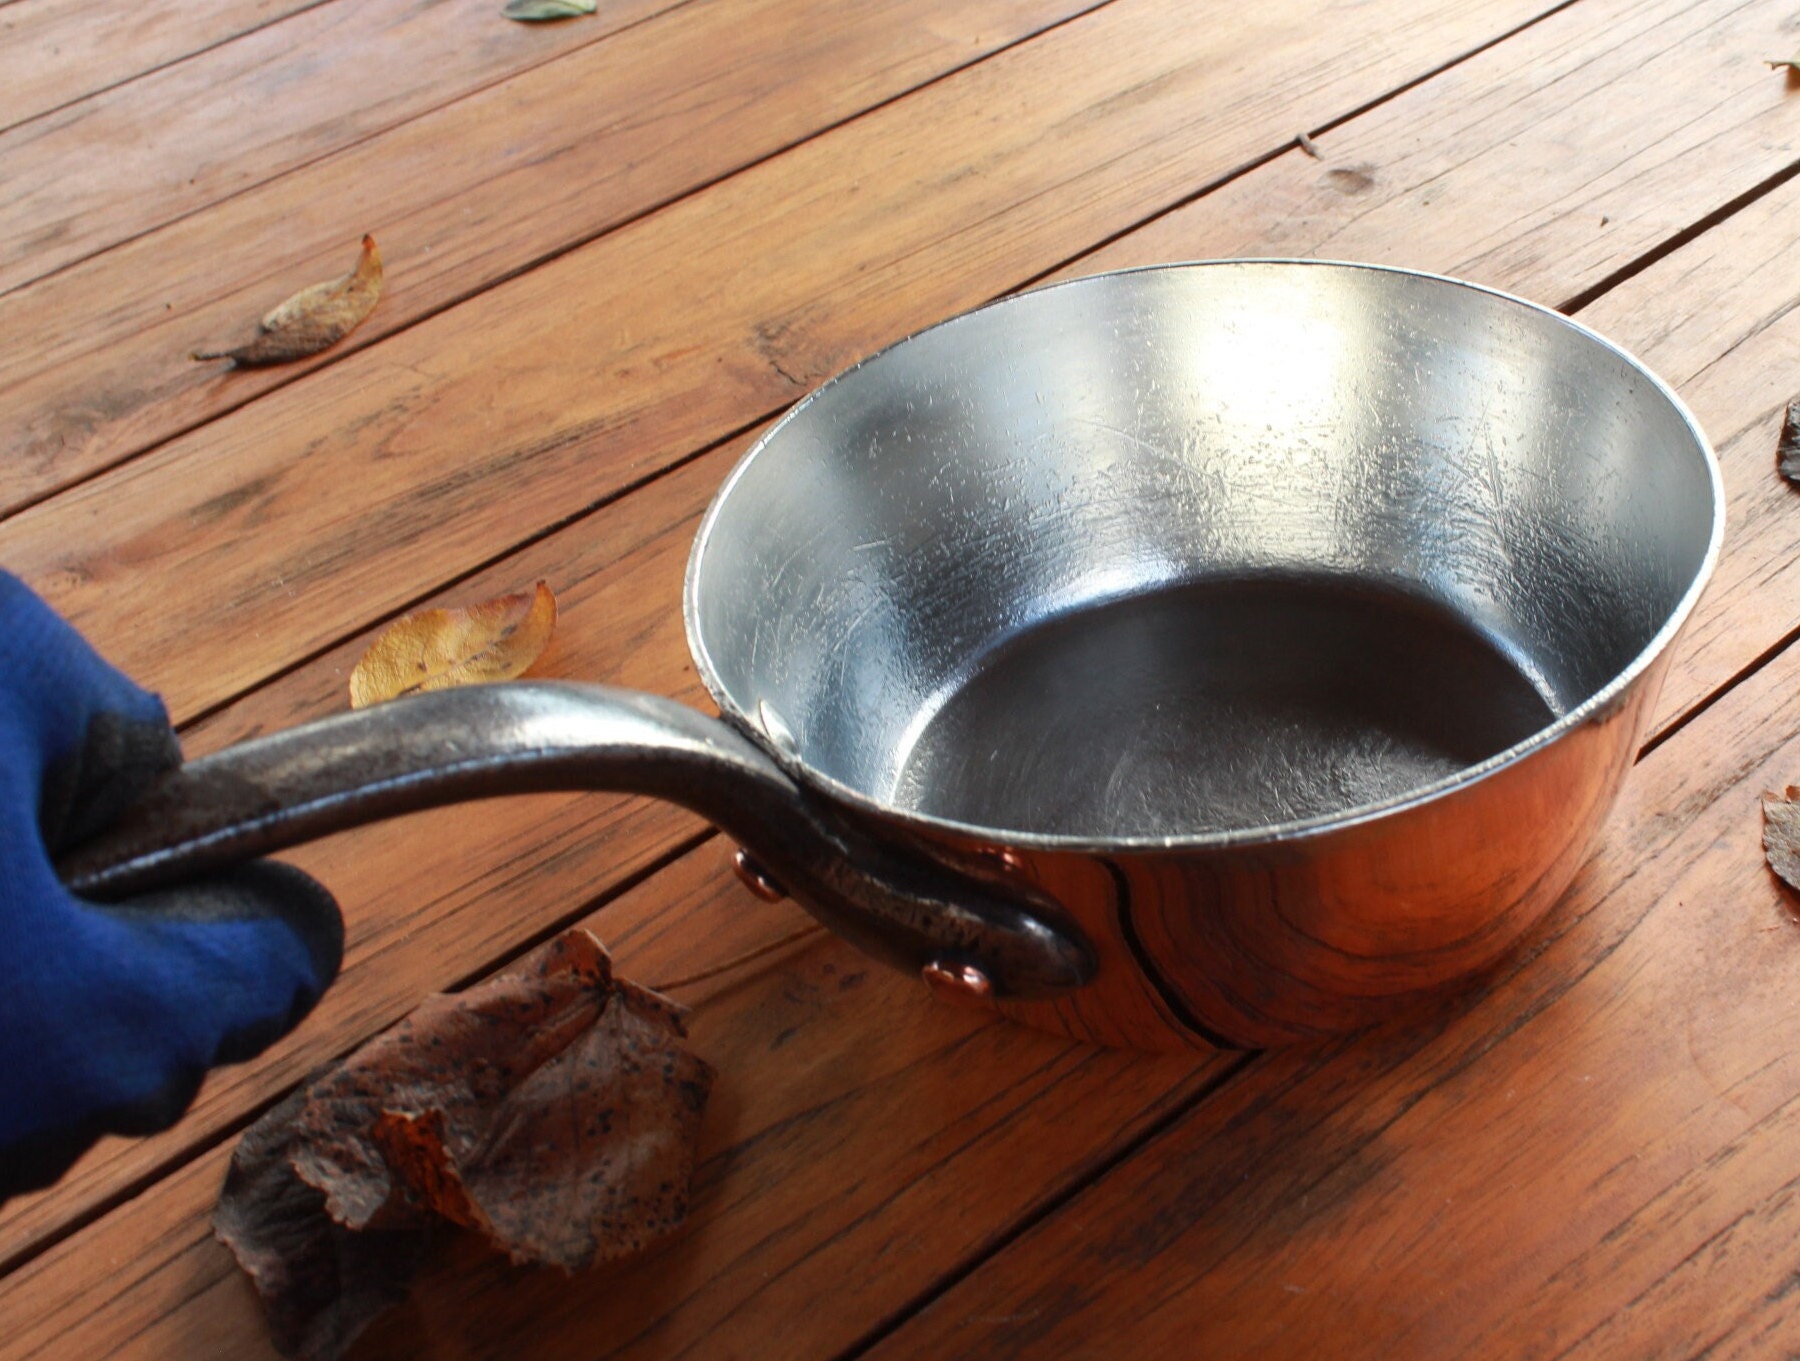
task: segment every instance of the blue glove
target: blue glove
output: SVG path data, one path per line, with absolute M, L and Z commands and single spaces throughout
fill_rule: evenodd
M 208 1067 L 250 1058 L 295 1026 L 335 977 L 342 952 L 342 921 L 332 897 L 316 882 L 288 865 L 261 861 L 112 905 L 85 901 L 63 889 L 52 859 L 106 826 L 162 772 L 180 763 L 180 751 L 160 700 L 133 685 L 14 577 L 0 571 L 0 1198 L 51 1183 L 103 1133 L 144 1134 L 168 1127 L 187 1109 Z

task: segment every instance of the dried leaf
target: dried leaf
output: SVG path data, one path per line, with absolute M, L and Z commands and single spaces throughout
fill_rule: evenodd
M 502 11 L 505 17 L 524 22 L 539 22 L 580 16 L 595 13 L 597 0 L 508 0 Z
M 229 359 L 245 367 L 279 364 L 311 356 L 342 339 L 373 310 L 381 294 L 383 279 L 381 258 L 372 235 L 362 237 L 362 252 L 355 269 L 341 278 L 303 288 L 262 317 L 259 336 L 245 345 L 225 351 L 196 351 L 191 357 L 196 360 Z
M 422 1225 L 376 1233 L 355 1233 L 333 1222 L 324 1212 L 325 1195 L 298 1177 L 290 1161 L 297 1139 L 296 1119 L 309 1095 L 303 1086 L 251 1127 L 236 1148 L 214 1218 L 215 1233 L 233 1253 L 263 1299 L 274 1340 L 284 1355 L 317 1358 L 338 1358 L 371 1321 L 405 1297 L 428 1241 Z
M 465 608 L 425 610 L 396 621 L 373 642 L 353 670 L 350 681 L 351 707 L 360 708 L 410 693 L 505 680 L 522 675 L 546 649 L 556 622 L 556 600 L 546 582 L 540 580 L 532 593 L 511 594 Z
M 1789 59 L 1771 60 L 1765 60 L 1765 65 L 1774 70 L 1787 69 L 1790 80 L 1800 75 L 1800 55 Z
M 1791 887 L 1800 890 L 1800 802 L 1800 787 L 1790 786 L 1782 794 L 1764 793 L 1762 803 L 1765 824 L 1763 839 L 1766 858 L 1772 870 Z
M 686 1050 L 678 1006 L 612 975 L 608 956 L 591 934 L 574 929 L 550 944 L 524 967 L 457 996 L 436 996 L 257 1123 L 240 1143 L 214 1225 L 263 1293 L 281 1345 L 292 1354 L 335 1358 L 407 1278 L 369 1253 L 382 1250 L 399 1263 L 414 1261 L 424 1228 L 443 1219 L 476 1230 L 515 1261 L 576 1269 L 636 1252 L 676 1227 L 684 1219 L 699 1127 L 713 1075 L 709 1066 Z
M 1788 404 L 1778 446 L 1778 468 L 1781 475 L 1792 484 L 1800 485 L 1800 398 Z

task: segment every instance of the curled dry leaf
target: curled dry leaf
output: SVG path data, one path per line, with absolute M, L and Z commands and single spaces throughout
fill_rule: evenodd
M 539 22 L 579 16 L 594 13 L 597 7 L 596 0 L 508 0 L 502 11 L 505 17 L 523 22 Z
M 310 1095 L 304 1085 L 249 1129 L 235 1151 L 214 1217 L 215 1234 L 229 1247 L 263 1299 L 271 1333 L 284 1356 L 339 1357 L 371 1320 L 404 1298 L 428 1244 L 423 1225 L 357 1234 L 333 1221 L 324 1211 L 325 1194 L 297 1176 L 290 1161 L 300 1139 L 296 1121 Z
M 381 294 L 383 279 L 381 258 L 372 235 L 362 237 L 362 253 L 354 269 L 339 279 L 309 286 L 285 300 L 261 318 L 259 336 L 241 347 L 219 351 L 196 351 L 191 357 L 196 360 L 229 359 L 245 367 L 279 364 L 312 356 L 342 339 L 373 310 Z
M 1800 787 L 1790 786 L 1782 794 L 1768 793 L 1763 794 L 1764 833 L 1763 838 L 1766 859 L 1772 870 L 1791 887 L 1800 890 L 1800 801 Z
M 1800 398 L 1788 403 L 1777 451 L 1779 473 L 1789 482 L 1800 486 Z
M 699 1126 L 714 1073 L 684 1048 L 680 1008 L 666 999 L 613 976 L 606 952 L 590 934 L 573 929 L 525 965 L 461 995 L 430 997 L 415 1012 L 270 1112 L 240 1141 L 213 1224 L 261 1292 L 278 1345 L 289 1355 L 335 1358 L 384 1307 L 402 1297 L 431 1227 L 446 1221 L 477 1231 L 515 1261 L 575 1269 L 634 1253 L 671 1231 L 685 1216 Z
M 522 674 L 544 653 L 556 622 L 556 600 L 546 582 L 539 581 L 532 593 L 511 594 L 465 608 L 425 610 L 396 621 L 373 642 L 353 670 L 350 681 L 351 707 L 359 708 L 410 693 L 511 679 Z

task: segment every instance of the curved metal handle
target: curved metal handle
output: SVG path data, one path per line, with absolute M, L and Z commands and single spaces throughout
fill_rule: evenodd
M 600 790 L 646 794 L 686 806 L 741 842 L 813 916 L 867 952 L 908 969 L 953 969 L 972 964 L 986 975 L 997 997 L 1042 998 L 1077 988 L 1093 973 L 1092 953 L 1052 901 L 1021 886 L 988 881 L 873 837 L 791 779 L 762 749 L 720 721 L 664 698 L 604 686 L 558 682 L 516 682 L 420 695 L 315 722 L 193 761 L 161 780 L 120 822 L 58 863 L 69 887 L 94 898 L 121 896 L 372 821 L 460 801 L 511 793 Z

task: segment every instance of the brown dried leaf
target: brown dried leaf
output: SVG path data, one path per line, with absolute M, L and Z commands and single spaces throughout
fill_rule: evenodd
M 1778 445 L 1778 469 L 1781 475 L 1792 484 L 1800 485 L 1800 398 L 1788 403 Z
M 338 279 L 309 286 L 289 297 L 261 318 L 259 336 L 245 345 L 224 351 L 195 351 L 193 360 L 231 359 L 236 365 L 248 367 L 278 364 L 312 356 L 345 337 L 373 310 L 381 295 L 383 276 L 381 258 L 372 235 L 362 237 L 362 252 L 354 270 Z
M 1791 887 L 1800 890 L 1800 801 L 1800 787 L 1790 785 L 1782 794 L 1764 793 L 1762 801 L 1765 827 L 1763 839 L 1766 858 L 1772 870 Z
M 314 1086 L 300 1125 L 307 1141 L 293 1162 L 302 1179 L 324 1191 L 330 1215 L 351 1228 L 381 1227 L 422 1206 L 483 1233 L 516 1261 L 553 1263 L 572 1270 L 638 1250 L 680 1222 L 711 1070 L 677 1043 L 684 1034 L 676 1004 L 611 975 L 607 954 L 587 932 L 573 931 L 553 942 L 533 972 L 496 979 L 457 997 L 434 997 Z
M 400 1260 L 423 1226 L 445 1219 L 477 1231 L 514 1260 L 577 1269 L 635 1252 L 674 1229 L 684 1217 L 699 1127 L 713 1075 L 710 1067 L 683 1047 L 679 1007 L 612 974 L 606 953 L 590 934 L 574 929 L 550 944 L 524 967 L 456 996 L 436 996 L 257 1123 L 242 1141 L 214 1224 L 263 1292 L 283 1347 L 300 1338 L 308 1356 L 336 1356 L 394 1291 L 388 1259 Z M 363 1241 L 395 1244 L 369 1281 L 355 1274 L 369 1259 L 356 1255 Z
M 355 1233 L 333 1222 L 324 1212 L 325 1196 L 297 1176 L 290 1161 L 297 1139 L 296 1120 L 309 1095 L 302 1086 L 249 1129 L 235 1150 L 214 1219 L 215 1233 L 233 1253 L 263 1299 L 274 1340 L 284 1355 L 336 1359 L 378 1314 L 403 1300 L 428 1242 L 422 1226 L 377 1233 Z
M 556 601 L 546 582 L 539 580 L 533 593 L 512 594 L 466 608 L 425 610 L 396 621 L 374 641 L 356 665 L 350 679 L 351 707 L 360 708 L 410 693 L 505 680 L 521 675 L 539 658 L 549 643 L 556 621 Z

